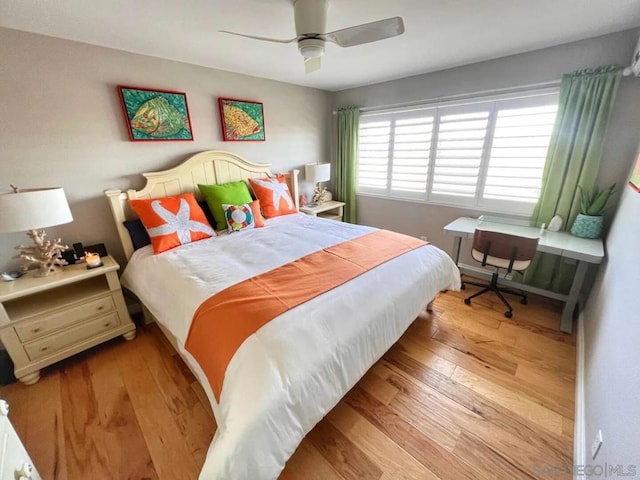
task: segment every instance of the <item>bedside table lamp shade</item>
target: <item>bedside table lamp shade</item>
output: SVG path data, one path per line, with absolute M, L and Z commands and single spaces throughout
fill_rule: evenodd
M 26 189 L 13 193 L 0 194 L 0 232 L 16 232 L 36 229 L 68 223 L 73 220 L 63 188 L 44 188 L 42 189 Z
M 26 231 L 34 243 L 30 246 L 21 246 L 16 247 L 20 252 L 19 257 L 22 261 L 22 268 L 26 271 L 32 264 L 36 264 L 39 269 L 38 275 L 45 276 L 58 270 L 67 263 L 59 258 L 60 253 L 69 247 L 60 243 L 60 239 L 53 241 L 45 240 L 46 234 L 42 228 L 71 222 L 73 218 L 63 189 L 59 187 L 51 188 L 27 189 L 22 190 L 12 186 L 14 191 L 10 193 L 0 194 L 0 232 L 11 232 Z
M 330 163 L 325 163 L 321 164 L 311 164 L 305 165 L 305 180 L 315 184 L 331 180 L 330 179 Z
M 305 180 L 316 184 L 313 194 L 312 205 L 324 202 L 327 198 L 327 193 L 326 188 L 321 188 L 319 184 L 330 180 L 330 163 L 323 163 L 321 164 L 309 164 L 305 165 Z

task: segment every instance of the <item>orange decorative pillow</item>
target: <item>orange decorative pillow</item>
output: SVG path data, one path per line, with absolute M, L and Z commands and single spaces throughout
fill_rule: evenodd
M 259 228 L 264 227 L 264 220 L 263 216 L 261 212 L 261 208 L 259 200 L 255 200 L 249 204 L 250 207 L 255 219 L 255 224 L 256 228 Z
M 192 193 L 188 193 L 175 196 L 152 199 L 130 200 L 129 203 L 142 222 L 147 231 L 156 254 L 176 247 L 185 244 L 215 236 L 215 232 L 208 222 L 204 213 Z
M 247 179 L 255 195 L 259 201 L 265 218 L 270 218 L 282 215 L 297 213 L 297 210 L 290 194 L 284 175 L 279 175 L 275 178 L 263 178 L 257 179 L 251 178 Z

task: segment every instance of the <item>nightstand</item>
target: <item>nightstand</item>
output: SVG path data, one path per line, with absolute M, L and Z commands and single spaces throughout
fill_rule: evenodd
M 299 210 L 305 214 L 340 221 L 342 221 L 343 215 L 343 208 L 346 204 L 344 202 L 334 201 L 330 201 L 314 206 L 308 206 L 300 207 Z
M 14 282 L 0 282 L 0 339 L 14 363 L 16 377 L 26 385 L 36 383 L 40 377 L 40 369 L 119 335 L 128 340 L 135 338 L 135 326 L 129 317 L 117 274 L 119 266 L 111 256 L 101 257 L 104 266 L 89 269 L 83 264 L 67 266 L 60 272 L 44 277 L 36 277 L 31 271 Z
M 3 447 L 0 451 L 0 479 L 5 480 L 14 480 L 17 478 L 21 480 L 41 480 L 41 477 L 35 468 L 29 456 L 8 417 L 9 411 L 9 404 L 5 401 L 0 399 L 0 436 Z

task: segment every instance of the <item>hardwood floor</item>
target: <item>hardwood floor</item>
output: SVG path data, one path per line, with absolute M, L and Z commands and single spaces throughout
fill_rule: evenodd
M 506 319 L 496 298 L 487 294 L 467 307 L 462 300 L 475 286 L 459 293 L 449 292 L 438 297 L 432 314 L 422 313 L 405 334 L 326 417 L 306 437 L 285 468 L 281 479 L 363 480 L 374 479 L 524 479 L 568 477 L 572 458 L 575 364 L 575 336 L 559 333 L 560 304 L 532 296 L 527 307 L 515 302 L 513 319 Z M 216 427 L 205 393 L 155 325 L 139 328 L 137 338 L 130 343 L 118 339 L 48 368 L 38 383 L 27 388 L 19 383 L 0 388 L 0 396 L 10 401 L 10 418 L 44 479 L 196 479 Z

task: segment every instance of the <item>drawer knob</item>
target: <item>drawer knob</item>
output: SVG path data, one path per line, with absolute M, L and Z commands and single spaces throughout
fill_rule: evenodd
M 35 333 L 39 333 L 41 331 L 41 327 L 36 327 L 32 329 L 32 332 Z
M 99 305 L 97 308 L 98 311 L 100 311 L 104 310 L 105 306 L 103 305 Z
M 48 350 L 48 346 L 44 346 L 39 350 L 43 351 L 47 351 Z
M 17 475 L 21 478 L 30 479 L 32 474 L 33 474 L 33 467 L 32 465 L 28 463 L 24 463 L 21 467 L 21 468 L 16 471 Z
M 106 322 L 104 325 L 104 327 L 109 327 L 111 326 L 111 322 Z
M 9 412 L 9 406 L 8 402 L 4 401 L 5 400 L 0 400 L 0 414 L 3 416 L 7 416 Z

